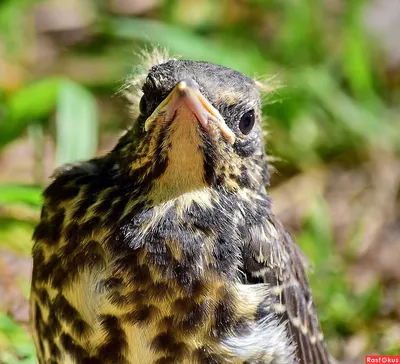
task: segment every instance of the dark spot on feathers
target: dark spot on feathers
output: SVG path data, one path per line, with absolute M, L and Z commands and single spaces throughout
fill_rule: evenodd
M 100 287 L 105 289 L 107 290 L 118 289 L 122 288 L 123 284 L 123 280 L 121 278 L 115 277 L 110 277 L 106 279 L 101 281 L 99 284 Z
M 221 173 L 222 174 L 218 174 L 216 178 L 215 184 L 218 186 L 223 186 L 223 185 L 226 180 L 226 176 L 225 175 Z
M 61 352 L 59 348 L 55 343 L 56 342 L 52 342 L 49 344 L 51 357 L 57 364 L 57 362 L 56 360 L 60 359 L 61 355 Z
M 177 314 L 186 314 L 187 312 L 190 308 L 191 302 L 190 298 L 179 298 L 175 300 L 172 305 L 172 311 Z
M 154 350 L 163 352 L 177 359 L 182 358 L 187 351 L 188 350 L 185 343 L 177 341 L 175 336 L 172 332 L 168 331 L 167 332 L 163 332 L 159 334 L 152 340 L 151 347 Z
M 100 243 L 95 240 L 91 239 L 82 249 L 86 255 L 88 262 L 88 266 L 91 267 L 98 264 L 103 264 L 105 259 L 105 253 L 104 249 Z
M 34 241 L 41 241 L 47 244 L 52 245 L 58 244 L 60 238 L 64 220 L 65 216 L 65 210 L 62 208 L 49 218 L 49 219 L 41 221 L 36 228 L 33 237 Z
M 117 290 L 110 292 L 109 296 L 108 294 L 108 299 L 113 305 L 121 307 L 124 307 L 131 303 L 127 296 L 125 295 L 123 295 Z
M 214 315 L 214 322 L 213 335 L 217 338 L 223 338 L 225 334 L 231 330 L 235 323 L 235 316 L 233 306 L 232 295 L 228 292 L 223 292 L 223 296 L 218 302 L 215 308 Z
M 150 271 L 148 266 L 144 265 L 138 265 L 135 270 L 134 273 L 133 281 L 139 286 L 144 286 L 151 282 L 151 276 Z
M 91 200 L 95 195 L 97 197 L 101 192 L 112 186 L 115 182 L 111 176 L 106 173 L 102 173 L 101 176 L 95 176 L 91 179 L 90 183 L 88 183 L 85 191 L 85 195 Z
M 61 254 L 67 256 L 71 254 L 77 249 L 79 245 L 82 241 L 82 237 L 80 236 L 79 231 L 80 226 L 75 222 L 70 222 L 64 229 L 64 237 L 66 241 L 66 245 L 61 248 Z
M 192 267 L 186 264 L 188 263 L 183 261 L 182 261 L 175 264 L 174 263 L 173 273 L 174 277 L 177 281 L 187 292 L 191 292 L 193 284 L 194 278 Z
M 36 303 L 35 305 L 34 324 L 37 330 L 41 333 L 43 332 L 44 323 L 42 314 L 40 306 Z
M 158 321 L 157 326 L 159 330 L 163 332 L 166 331 L 172 327 L 176 326 L 175 325 L 175 321 L 173 316 L 165 316 L 160 320 Z
M 97 356 L 103 359 L 104 362 L 109 363 L 125 363 L 124 355 L 123 354 L 127 346 L 126 337 L 125 333 L 121 326 L 119 319 L 115 316 L 111 315 L 103 315 L 100 317 L 101 325 L 101 329 L 105 332 L 106 336 L 104 339 L 104 343 L 99 347 L 97 352 Z
M 59 320 L 56 315 L 56 309 L 51 306 L 50 309 L 49 313 L 48 322 L 46 330 L 47 334 L 43 336 L 50 338 L 54 338 L 54 336 L 58 334 L 61 330 L 61 326 Z
M 101 223 L 102 219 L 98 216 L 94 216 L 89 219 L 80 225 L 79 230 L 75 232 L 82 238 L 90 236 L 95 232 L 101 228 Z
M 108 226 L 113 227 L 119 220 L 123 214 L 126 205 L 129 200 L 128 198 L 122 198 L 118 200 L 116 200 L 111 204 L 110 209 L 105 220 L 105 224 Z
M 69 334 L 65 333 L 61 334 L 60 339 L 61 343 L 64 348 L 77 362 L 81 362 L 84 358 L 89 356 L 86 350 L 79 345 Z
M 133 311 L 129 313 L 122 316 L 122 318 L 124 322 L 128 322 L 134 325 L 135 324 L 142 324 L 147 323 L 159 314 L 159 310 L 156 306 L 152 305 L 139 304 Z
M 204 178 L 206 182 L 210 185 L 213 185 L 215 181 L 215 166 L 213 158 L 209 154 L 205 154 L 204 157 Z
M 113 200 L 112 200 L 105 198 L 97 204 L 96 205 L 94 208 L 94 214 L 101 216 L 106 215 L 110 209 L 112 204 Z
M 218 355 L 211 353 L 211 349 L 206 346 L 202 346 L 204 347 L 199 348 L 193 352 L 192 357 L 193 362 L 204 364 L 220 364 L 224 362 L 224 358 L 218 356 Z
M 102 358 L 90 357 L 91 358 L 86 358 L 79 364 L 103 364 L 104 362 Z
M 245 165 L 242 165 L 241 168 L 241 173 L 239 178 L 238 181 L 241 186 L 250 188 L 252 185 L 247 168 Z
M 85 244 L 82 244 L 74 253 L 64 258 L 64 262 L 66 266 L 67 273 L 66 276 L 69 282 L 75 278 L 77 274 L 81 272 L 85 269 L 92 269 L 97 266 L 100 267 L 104 264 L 105 260 L 105 253 L 103 248 L 101 244 L 94 240 L 91 240 Z
M 208 294 L 208 290 L 206 285 L 199 279 L 194 281 L 193 281 L 191 289 L 191 295 L 193 299 L 193 300 L 197 300 L 201 297 L 203 297 L 207 295 Z
M 33 255 L 33 261 L 35 268 L 40 267 L 43 263 L 44 265 L 44 256 L 43 251 L 42 249 L 35 246 L 35 247 L 33 250 L 32 257 Z M 37 272 L 37 269 L 35 269 L 35 272 Z M 37 275 L 36 273 L 35 276 Z
M 48 221 L 44 220 L 42 220 L 36 227 L 33 235 L 33 239 L 36 241 L 42 241 L 47 243 L 49 239 L 47 234 L 48 234 L 49 229 L 48 228 L 49 224 Z M 55 244 L 56 242 L 54 240 L 50 240 L 50 245 L 51 243 Z
M 114 270 L 117 272 L 121 271 L 125 272 L 125 277 L 132 277 L 132 281 L 134 280 L 136 283 L 136 277 L 134 278 L 136 272 L 138 272 L 138 276 L 143 275 L 145 276 L 143 280 L 146 284 L 150 276 L 148 271 L 148 267 L 142 267 L 138 265 L 138 250 L 130 250 L 122 255 L 122 257 L 116 260 L 114 266 Z M 107 248 L 113 244 L 113 239 L 111 236 L 108 242 L 106 241 Z
M 89 334 L 91 332 L 91 328 L 87 322 L 80 318 L 79 318 L 75 320 L 74 320 L 71 326 L 73 334 L 79 338 L 80 338 L 85 335 L 85 336 Z
M 50 303 L 50 298 L 47 290 L 43 288 L 39 288 L 36 293 L 38 296 L 40 302 L 43 306 L 48 307 L 49 307 Z
M 67 323 L 72 323 L 76 320 L 80 318 L 80 314 L 78 312 L 67 300 L 63 295 L 59 293 L 55 299 L 52 308 L 57 311 L 56 312 L 57 317 L 62 321 L 66 322 Z
M 164 282 L 152 282 L 149 286 L 147 290 L 147 294 L 150 299 L 159 300 L 161 300 L 167 296 L 171 289 L 170 285 Z
M 204 322 L 208 314 L 209 310 L 209 306 L 205 303 L 192 303 L 191 305 L 187 305 L 191 308 L 187 310 L 179 325 L 184 331 L 192 331 L 200 328 Z
M 73 215 L 73 219 L 78 220 L 79 220 L 85 216 L 89 208 L 96 203 L 97 199 L 97 193 L 93 193 L 89 194 L 88 195 L 87 192 L 82 196 L 82 199 L 76 203 L 76 207 L 74 212 Z
M 176 359 L 175 357 L 167 356 L 169 357 L 164 357 L 159 359 L 154 363 L 156 364 L 174 364 L 176 363 Z
M 49 281 L 52 277 L 53 272 L 60 263 L 60 259 L 57 255 L 53 254 L 54 255 L 51 255 L 47 263 L 43 263 L 43 262 L 38 266 L 36 267 L 37 275 L 36 277 L 39 282 L 45 282 Z
M 62 175 L 56 178 L 46 189 L 43 194 L 44 197 L 47 203 L 47 206 L 52 210 L 58 206 L 64 201 L 70 200 L 74 198 L 79 194 L 80 190 L 80 186 L 76 185 L 71 181 L 71 177 L 66 175 L 62 176 Z
M 51 274 L 51 284 L 53 288 L 60 288 L 64 283 L 67 280 L 68 276 L 67 272 L 62 268 L 61 263 L 61 259 Z
M 93 175 L 83 175 L 75 179 L 75 184 L 81 186 L 86 185 L 93 181 Z

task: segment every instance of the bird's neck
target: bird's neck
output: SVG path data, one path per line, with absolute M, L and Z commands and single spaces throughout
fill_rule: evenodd
M 159 177 L 155 179 L 149 194 L 149 198 L 156 203 L 169 200 L 188 193 L 197 191 L 207 186 L 204 176 L 204 157 L 200 147 L 202 141 L 197 126 L 188 118 L 187 122 L 183 116 L 178 122 L 173 122 L 170 127 L 168 140 L 164 142 L 167 165 L 165 171 Z

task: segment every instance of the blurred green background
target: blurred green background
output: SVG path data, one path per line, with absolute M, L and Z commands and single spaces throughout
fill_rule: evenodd
M 237 69 L 251 76 L 270 77 L 271 88 L 281 85 L 266 101 L 264 112 L 268 134 L 267 147 L 275 168 L 270 191 L 274 199 L 274 210 L 293 234 L 313 264 L 314 272 L 310 278 L 323 329 L 332 353 L 345 363 L 361 363 L 365 354 L 400 354 L 400 156 L 400 1 L 396 0 L 164 0 L 55 0 L 51 1 L 3 0 L 0 4 L 0 363 L 35 363 L 34 350 L 27 330 L 31 235 L 39 216 L 40 192 L 55 167 L 66 162 L 86 158 L 109 151 L 130 121 L 126 103 L 117 93 L 125 77 L 134 69 L 138 51 L 150 43 L 168 48 L 171 54 L 199 60 L 207 60 Z

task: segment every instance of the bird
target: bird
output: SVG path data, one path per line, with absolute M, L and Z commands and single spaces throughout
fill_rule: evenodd
M 322 333 L 307 277 L 308 260 L 272 211 L 272 201 L 267 191 L 270 179 L 269 159 L 266 153 L 261 108 L 265 84 L 235 70 L 208 62 L 174 58 L 159 49 L 145 54 L 121 90 L 128 100 L 132 122 L 111 151 L 99 157 L 58 167 L 44 192 L 41 216 L 33 236 L 33 266 L 30 300 L 31 326 L 39 363 L 112 364 L 124 363 L 165 364 L 170 363 L 325 364 L 332 362 Z

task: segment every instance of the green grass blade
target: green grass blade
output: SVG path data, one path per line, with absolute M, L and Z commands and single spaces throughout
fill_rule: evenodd
M 9 363 L 35 363 L 35 351 L 34 346 L 27 332 L 4 313 L 0 312 L 0 342 L 4 348 L 0 348 L 0 362 Z
M 22 185 L 8 184 L 0 184 L 0 204 L 25 204 L 37 207 L 41 206 L 41 188 L 33 186 Z
M 6 104 L 5 117 L 0 124 L 0 148 L 19 136 L 26 126 L 33 122 L 39 122 L 44 120 L 51 112 L 55 107 L 56 102 L 59 89 L 62 79 L 54 77 L 51 77 L 28 85 L 11 95 Z
M 91 93 L 81 86 L 70 81 L 65 81 L 62 85 L 57 104 L 57 116 L 56 120 L 57 130 L 57 139 L 56 160 L 58 165 L 92 157 L 96 151 L 98 135 L 98 114 L 96 102 L 94 97 Z

